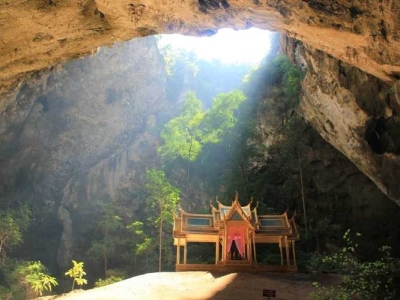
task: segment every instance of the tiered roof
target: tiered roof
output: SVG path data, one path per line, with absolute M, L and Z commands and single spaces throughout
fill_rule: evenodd
M 221 204 L 217 199 L 218 209 L 211 205 L 211 214 L 195 214 L 189 213 L 180 208 L 180 216 L 175 216 L 174 229 L 174 234 L 175 236 L 187 233 L 188 234 L 194 234 L 198 233 L 205 234 L 216 234 L 220 229 L 220 228 L 225 226 L 228 221 L 246 221 L 251 229 L 255 230 L 257 235 L 262 236 L 286 236 L 290 239 L 297 240 L 299 236 L 296 225 L 293 218 L 289 220 L 286 212 L 282 214 L 272 215 L 258 215 L 257 211 L 257 207 L 251 208 L 252 201 L 245 206 L 241 206 L 238 200 L 238 196 L 237 193 L 235 199 L 230 206 Z

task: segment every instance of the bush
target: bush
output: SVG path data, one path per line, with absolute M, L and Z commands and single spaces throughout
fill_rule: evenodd
M 96 281 L 94 285 L 96 286 L 94 287 L 100 287 L 115 283 L 120 281 L 124 280 L 124 277 L 121 277 L 111 276 L 105 279 L 101 279 L 101 278 Z
M 0 285 L 0 299 L 7 300 L 12 300 L 13 298 L 12 291 L 11 289 L 4 286 Z
M 119 269 L 108 269 L 106 273 L 106 278 L 104 279 L 99 279 L 94 283 L 95 287 L 100 287 L 104 286 L 121 281 L 125 279 L 126 277 L 126 273 L 123 271 Z
M 322 256 L 316 259 L 309 264 L 319 268 L 318 271 L 327 272 L 335 272 L 344 275 L 342 284 L 337 287 L 325 287 L 321 286 L 317 283 L 314 284 L 317 289 L 317 291 L 309 295 L 313 300 L 342 300 L 353 299 L 374 300 L 378 299 L 387 300 L 393 299 L 394 283 L 394 278 L 398 277 L 400 272 L 400 261 L 392 257 L 390 247 L 384 246 L 379 249 L 382 254 L 379 260 L 368 262 L 359 262 L 355 257 L 358 244 L 353 242 L 350 237 L 350 229 L 344 235 L 345 246 L 340 251 L 328 256 Z
M 47 271 L 44 265 L 39 261 L 22 261 L 9 259 L 6 263 L 2 265 L 2 271 L 4 278 L 4 286 L 0 286 L 0 299 L 21 299 L 42 296 L 45 291 L 51 291 L 53 286 L 59 285 L 58 284 L 55 278 L 47 274 Z
M 50 276 L 45 273 L 46 269 L 39 260 L 35 262 L 28 262 L 27 264 L 21 265 L 16 270 L 24 279 L 28 284 L 31 289 L 35 291 L 37 297 L 42 296 L 44 291 L 51 291 L 53 286 L 58 285 L 56 278 Z

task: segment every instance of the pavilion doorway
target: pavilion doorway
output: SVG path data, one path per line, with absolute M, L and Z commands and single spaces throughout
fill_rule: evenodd
M 248 223 L 241 221 L 231 221 L 227 223 L 226 237 L 225 242 L 226 260 L 228 261 L 249 260 L 248 241 L 249 241 L 248 234 Z

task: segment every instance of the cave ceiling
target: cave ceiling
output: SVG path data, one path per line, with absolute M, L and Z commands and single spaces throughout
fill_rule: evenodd
M 245 29 L 253 26 L 258 28 L 278 31 L 303 42 L 381 79 L 386 82 L 394 82 L 400 75 L 400 25 L 400 4 L 397 0 L 369 1 L 311 0 L 307 1 L 289 0 L 285 1 L 275 0 L 228 0 L 219 1 L 213 0 L 79 0 L 0 0 L 0 92 L 4 92 L 9 86 L 21 80 L 25 75 L 86 54 L 95 52 L 98 47 L 146 35 L 166 33 L 179 33 L 189 35 L 209 35 L 221 28 Z

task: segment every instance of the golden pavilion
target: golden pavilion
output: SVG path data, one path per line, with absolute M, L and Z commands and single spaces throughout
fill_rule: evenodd
M 299 233 L 293 217 L 289 219 L 286 212 L 278 215 L 258 215 L 256 207 L 251 209 L 252 200 L 247 206 L 240 206 L 237 192 L 231 206 L 224 205 L 217 201 L 218 209 L 211 205 L 211 214 L 196 214 L 185 212 L 181 207 L 178 215 L 174 217 L 173 237 L 176 248 L 176 271 L 195 271 L 240 272 L 297 272 L 295 246 L 295 242 L 299 240 Z M 215 243 L 215 264 L 187 264 L 188 250 L 188 243 Z M 257 244 L 275 244 L 279 247 L 280 257 L 280 265 L 265 265 L 258 263 Z M 181 251 L 183 247 L 183 256 Z

